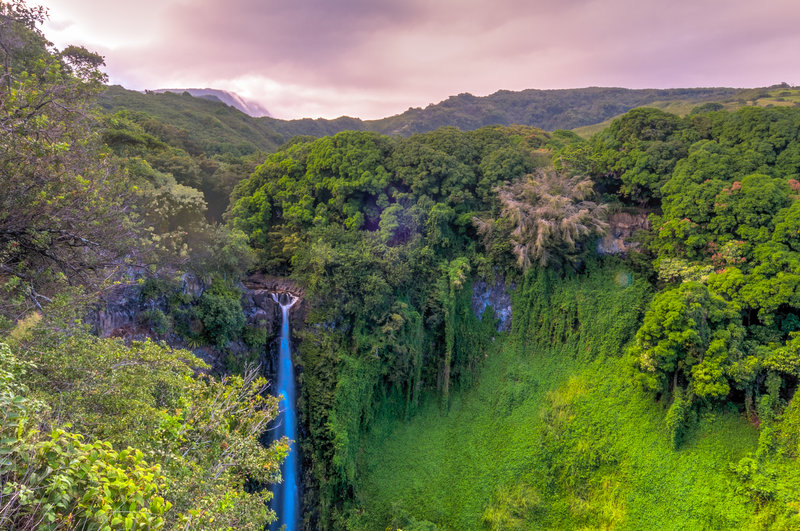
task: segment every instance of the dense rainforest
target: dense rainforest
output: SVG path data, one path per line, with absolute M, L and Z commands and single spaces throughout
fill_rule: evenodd
M 401 140 L 358 131 L 291 145 L 271 156 L 234 190 L 231 217 L 234 227 L 248 233 L 262 263 L 272 271 L 287 272 L 304 286 L 312 307 L 299 348 L 307 468 L 307 514 L 310 528 L 377 528 L 389 522 L 404 528 L 508 526 L 573 528 L 583 525 L 625 525 L 628 509 L 633 529 L 661 510 L 665 526 L 790 528 L 797 525 L 793 394 L 797 384 L 798 300 L 797 209 L 800 112 L 793 108 L 748 109 L 696 113 L 683 118 L 653 109 L 632 110 L 587 142 L 570 133 L 496 127 L 467 132 L 446 128 Z M 693 456 L 713 464 L 686 489 L 712 506 L 727 504 L 737 511 L 687 510 L 676 520 L 680 500 L 665 501 L 671 512 L 635 488 L 651 489 L 649 482 L 625 480 L 638 468 L 665 466 L 710 429 L 710 448 Z M 506 358 L 507 372 L 484 397 L 495 405 L 488 416 L 465 421 L 473 430 L 452 426 L 457 435 L 450 439 L 429 423 L 445 422 L 481 389 L 483 373 L 493 355 Z M 624 258 L 594 257 L 598 239 L 624 216 L 649 216 L 650 230 L 639 232 L 637 245 Z M 475 314 L 476 284 L 514 286 L 511 330 L 499 333 L 493 311 Z M 659 435 L 664 457 L 636 456 L 616 442 L 643 421 Z M 515 473 L 488 468 L 474 474 L 474 483 L 456 490 L 459 472 L 473 468 L 475 459 L 502 460 L 513 454 Z M 418 430 L 402 449 L 390 442 L 418 422 L 426 422 L 433 433 Z M 470 449 L 482 429 L 493 443 L 480 458 Z M 610 422 L 633 402 L 641 416 Z M 384 446 L 397 461 L 393 476 L 384 470 Z M 732 432 L 722 463 L 721 425 Z M 505 424 L 520 408 L 533 417 Z M 442 449 L 426 443 L 438 432 Z M 430 486 L 431 473 L 447 475 Z M 466 503 L 482 491 L 476 508 Z M 505 439 L 491 433 L 504 425 Z M 512 432 L 525 426 L 527 438 Z M 445 499 L 453 512 L 441 512 Z M 617 486 L 607 494 L 604 481 Z
M 800 529 L 800 404 L 796 398 L 800 364 L 800 115 L 791 86 L 751 91 L 733 106 L 725 90 L 682 115 L 636 107 L 587 138 L 486 117 L 438 128 L 436 120 L 394 136 L 364 130 L 277 133 L 220 104 L 175 94 L 137 95 L 122 109 L 107 103 L 117 89 L 104 87 L 103 58 L 81 47 L 54 48 L 38 29 L 47 13 L 18 0 L 0 3 L 0 291 L 0 529 L 261 529 L 275 517 L 267 505 L 290 441 L 267 438 L 279 407 L 257 362 L 264 359 L 271 330 L 248 321 L 244 277 L 252 272 L 287 279 L 302 292 L 304 311 L 295 331 L 303 486 L 303 527 L 312 529 Z M 96 316 L 107 292 L 129 292 L 139 328 L 122 338 L 100 337 Z M 565 104 L 571 127 L 602 121 L 639 103 L 608 93 L 618 106 L 582 119 L 578 104 Z

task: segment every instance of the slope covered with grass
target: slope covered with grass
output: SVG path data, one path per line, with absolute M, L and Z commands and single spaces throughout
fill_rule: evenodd
M 457 395 L 448 411 L 442 411 L 437 400 L 430 400 L 418 415 L 406 423 L 383 416 L 368 434 L 360 464 L 363 475 L 356 489 L 356 499 L 364 507 L 352 523 L 358 529 L 398 528 L 407 529 L 570 529 L 589 528 L 640 529 L 728 529 L 748 527 L 757 508 L 735 488 L 736 479 L 729 466 L 757 446 L 757 432 L 736 410 L 702 413 L 677 451 L 664 429 L 666 409 L 653 403 L 653 397 L 633 387 L 625 346 L 635 332 L 651 293 L 638 279 L 626 286 L 628 275 L 612 263 L 585 274 L 561 280 L 550 274 L 531 275 L 515 294 L 516 321 L 512 331 L 493 342 L 476 386 Z

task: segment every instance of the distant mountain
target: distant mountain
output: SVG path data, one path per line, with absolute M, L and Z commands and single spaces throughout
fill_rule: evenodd
M 161 93 L 168 92 L 178 94 L 186 92 L 193 96 L 214 101 L 218 101 L 235 108 L 252 117 L 271 117 L 270 112 L 259 103 L 247 100 L 235 93 L 227 91 L 207 88 L 204 89 L 190 88 L 184 89 L 157 89 L 148 92 Z
M 515 91 L 501 90 L 485 97 L 478 97 L 468 93 L 460 94 L 424 108 L 411 108 L 402 114 L 382 119 L 365 122 L 367 129 L 393 135 L 405 135 L 432 130 L 442 126 L 455 126 L 463 130 L 475 129 L 487 125 L 528 125 L 547 130 L 570 129 L 602 122 L 636 107 L 644 106 L 656 102 L 683 101 L 698 104 L 710 101 L 718 101 L 729 98 L 741 90 L 732 88 L 641 89 L 590 87 L 578 89 L 529 90 Z
M 547 130 L 572 129 L 599 124 L 636 107 L 651 105 L 679 109 L 685 114 L 695 106 L 710 102 L 724 102 L 726 107 L 746 105 L 753 98 L 747 95 L 755 89 L 713 88 L 662 89 L 632 89 L 591 87 L 583 89 L 502 91 L 483 97 L 461 94 L 423 108 L 412 108 L 401 114 L 377 120 L 363 120 L 356 118 L 282 120 L 265 116 L 256 118 L 239 111 L 237 106 L 224 103 L 221 95 L 234 96 L 229 93 L 207 89 L 149 91 L 145 95 L 113 85 L 100 98 L 100 105 L 108 112 L 123 110 L 144 112 L 158 120 L 186 131 L 190 139 L 209 154 L 235 150 L 243 154 L 258 150 L 272 151 L 296 135 L 325 136 L 345 130 L 373 131 L 394 136 L 403 136 L 430 131 L 447 125 L 470 131 L 488 125 L 528 125 Z
M 472 130 L 489 125 L 528 125 L 546 130 L 571 129 L 600 123 L 640 106 L 678 102 L 689 108 L 703 103 L 730 100 L 743 90 L 734 88 L 640 89 L 589 87 L 590 88 L 543 90 L 530 89 L 517 92 L 502 90 L 488 96 L 480 97 L 467 93 L 463 93 L 436 104 L 431 104 L 424 108 L 410 108 L 403 113 L 385 118 L 373 120 L 343 117 L 332 120 L 320 119 L 279 120 L 272 118 L 267 119 L 276 131 L 289 137 L 296 135 L 325 136 L 345 129 L 374 131 L 392 136 L 404 136 L 431 131 L 446 126 L 453 126 L 463 130 Z

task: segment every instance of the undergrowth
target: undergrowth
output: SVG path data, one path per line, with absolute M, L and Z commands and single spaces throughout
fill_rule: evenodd
M 435 397 L 429 397 L 415 417 L 405 422 L 386 414 L 376 420 L 365 440 L 360 459 L 356 498 L 362 509 L 351 513 L 349 524 L 352 529 L 539 529 L 725 529 L 754 528 L 756 505 L 739 487 L 731 466 L 756 448 L 758 433 L 736 408 L 702 411 L 685 435 L 679 450 L 674 449 L 664 422 L 669 404 L 656 403 L 652 396 L 634 386 L 625 349 L 636 330 L 651 294 L 644 281 L 620 282 L 622 266 L 614 263 L 588 269 L 593 273 L 562 278 L 544 271 L 530 275 L 515 293 L 514 329 L 491 344 L 475 387 L 455 394 L 448 414 L 443 413 Z

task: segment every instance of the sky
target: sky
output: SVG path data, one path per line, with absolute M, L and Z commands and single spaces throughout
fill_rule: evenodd
M 71 44 L 82 45 L 103 55 L 111 83 L 137 90 L 164 88 L 212 88 L 229 90 L 262 104 L 277 118 L 352 116 L 370 120 L 399 113 L 411 107 L 424 107 L 465 91 L 482 97 L 502 89 L 511 90 L 610 86 L 634 88 L 664 88 L 710 86 L 759 87 L 785 82 L 800 86 L 800 1 L 792 0 L 319 0 L 28 0 L 49 8 L 49 18 L 42 30 L 58 48 Z

